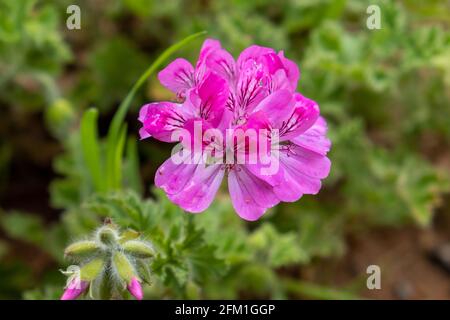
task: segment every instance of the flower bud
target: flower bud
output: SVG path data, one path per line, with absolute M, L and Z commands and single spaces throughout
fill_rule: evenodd
M 128 291 L 138 300 L 142 300 L 143 298 L 143 293 L 142 288 L 140 283 L 136 277 L 133 277 L 130 282 L 127 286 Z
M 107 220 L 104 225 L 97 230 L 90 239 L 76 242 L 66 248 L 65 257 L 75 259 L 79 265 L 69 266 L 67 270 L 62 270 L 63 274 L 69 277 L 67 283 L 77 281 L 78 287 L 74 288 L 68 288 L 61 299 L 74 299 L 80 295 L 89 287 L 89 296 L 93 299 L 105 299 L 130 298 L 128 291 L 138 300 L 143 299 L 142 283 L 151 284 L 151 273 L 148 259 L 155 254 L 151 243 L 138 239 L 141 233 L 131 230 L 121 231 L 111 220 Z
M 98 241 L 107 246 L 115 245 L 119 239 L 119 236 L 116 230 L 108 226 L 103 226 L 97 231 L 97 235 Z
M 67 129 L 70 125 L 76 118 L 76 114 L 73 107 L 69 101 L 64 99 L 59 98 L 52 103 L 45 111 L 44 115 L 47 126 L 55 135 L 60 136 L 64 136 L 64 134 L 67 134 Z
M 74 243 L 66 248 L 64 253 L 65 257 L 67 257 L 73 259 L 81 259 L 89 256 L 96 253 L 96 252 L 99 248 L 95 241 L 80 241 Z
M 117 273 L 120 277 L 122 279 L 128 284 L 130 283 L 133 277 L 135 277 L 135 272 L 133 266 L 127 257 L 121 252 L 115 252 L 113 256 L 113 265 Z
M 123 244 L 123 248 L 125 252 L 135 257 L 144 259 L 152 257 L 154 255 L 154 251 L 152 247 L 150 245 L 140 241 L 136 240 L 130 240 L 132 241 L 128 241 Z
M 79 281 L 77 282 L 74 278 L 69 284 L 63 294 L 60 300 L 73 300 L 79 297 L 89 286 L 89 282 L 87 281 Z

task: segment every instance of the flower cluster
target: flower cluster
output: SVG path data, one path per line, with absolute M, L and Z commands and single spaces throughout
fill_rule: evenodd
M 330 161 L 326 156 L 331 144 L 326 135 L 327 128 L 325 120 L 321 117 L 318 104 L 295 91 L 301 73 L 296 64 L 271 48 L 252 46 L 244 50 L 236 60 L 215 40 L 209 39 L 204 42 L 195 67 L 183 58 L 176 59 L 157 75 L 161 83 L 177 95 L 179 102 L 158 102 L 145 105 L 140 109 L 139 120 L 143 125 L 139 133 L 142 139 L 150 137 L 166 142 L 181 142 L 168 160 L 158 169 L 154 183 L 165 191 L 170 200 L 189 212 L 195 213 L 203 211 L 210 205 L 224 177 L 228 179 L 228 187 L 233 206 L 241 218 L 248 220 L 257 220 L 270 208 L 282 201 L 289 202 L 297 201 L 303 194 L 317 194 L 321 187 L 321 180 L 329 175 Z M 175 158 L 185 160 L 198 159 L 195 161 L 175 161 Z
M 140 301 L 143 297 L 141 282 L 149 282 L 150 271 L 148 265 L 148 259 L 155 255 L 150 243 L 138 239 L 138 234 L 130 230 L 120 234 L 114 224 L 108 223 L 97 230 L 92 240 L 85 240 L 76 242 L 67 247 L 65 251 L 65 257 L 77 263 L 71 266 L 63 273 L 69 276 L 66 288 L 60 300 L 72 300 L 77 298 L 88 290 L 92 298 L 100 299 L 123 298 L 127 291 Z

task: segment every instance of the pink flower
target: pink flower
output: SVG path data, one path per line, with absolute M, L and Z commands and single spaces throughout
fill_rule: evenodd
M 69 284 L 65 290 L 60 300 L 74 300 L 80 296 L 89 286 L 89 282 L 85 281 L 79 281 L 79 283 L 77 283 L 74 278 Z
M 326 156 L 331 144 L 326 137 L 326 122 L 321 116 L 317 103 L 295 92 L 300 74 L 299 70 L 295 63 L 285 58 L 283 52 L 276 53 L 272 48 L 252 46 L 244 50 L 236 60 L 214 40 L 205 40 L 195 69 L 187 61 L 177 59 L 159 74 L 160 82 L 185 100 L 180 104 L 165 102 L 148 104 L 142 107 L 139 119 L 142 123 L 141 138 L 153 137 L 164 142 L 182 142 L 182 148 L 160 166 L 155 177 L 155 184 L 164 190 L 171 201 L 189 212 L 196 213 L 204 211 L 212 202 L 225 175 L 228 181 L 228 187 L 234 209 L 244 219 L 253 221 L 258 219 L 270 208 L 282 201 L 296 201 L 304 194 L 315 194 L 320 190 L 321 182 L 329 173 L 331 162 Z M 257 132 L 253 135 L 239 136 L 240 132 Z M 196 130 L 196 123 L 201 125 L 200 135 Z M 174 157 L 183 161 L 174 162 Z M 190 133 L 184 137 L 181 132 Z
M 136 277 L 133 277 L 129 284 L 127 286 L 128 291 L 138 300 L 142 300 L 143 298 L 143 293 L 141 285 L 139 281 Z

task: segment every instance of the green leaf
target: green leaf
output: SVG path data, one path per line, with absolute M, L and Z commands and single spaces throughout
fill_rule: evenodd
M 296 295 L 303 297 L 315 299 L 332 300 L 357 300 L 362 299 L 355 294 L 351 292 L 340 290 L 303 281 L 299 281 L 298 279 L 292 280 L 294 279 L 285 278 L 281 280 L 283 285 L 287 291 Z
M 449 190 L 449 181 L 447 176 L 441 172 L 415 159 L 410 158 L 406 163 L 405 162 L 400 170 L 397 181 L 396 190 L 400 198 L 404 201 L 411 213 L 412 218 L 421 226 L 428 226 L 432 220 L 435 207 L 439 206 L 442 201 L 443 194 Z
M 85 75 L 88 88 L 84 93 L 91 96 L 100 113 L 108 111 L 112 108 L 116 108 L 117 101 L 122 101 L 129 91 L 131 86 L 142 73 L 148 66 L 150 57 L 140 50 L 138 44 L 130 37 L 125 37 L 118 35 L 111 37 L 100 37 L 87 52 L 87 65 L 89 73 Z
M 266 223 L 254 232 L 249 238 L 250 245 L 255 251 L 257 256 L 263 257 L 265 263 L 272 267 L 278 267 L 285 266 L 301 262 L 306 260 L 306 254 L 297 244 L 299 240 L 296 233 L 290 232 L 280 234 L 273 225 Z
M 139 163 L 139 159 L 137 145 L 137 140 L 133 137 L 129 137 L 126 146 L 126 161 L 124 169 L 126 184 L 128 186 L 139 195 L 143 195 L 143 187 L 140 175 Z
M 107 172 L 106 177 L 107 175 L 107 181 L 109 176 L 111 176 L 112 186 L 114 190 L 121 188 L 122 184 L 122 158 L 125 146 L 127 129 L 126 123 L 122 128 L 120 133 L 119 138 L 115 147 L 115 153 L 113 170 L 111 172 Z
M 42 245 L 44 241 L 45 237 L 45 230 L 44 225 L 42 221 L 39 216 L 15 211 L 11 212 L 5 213 L 0 214 L 0 225 L 7 235 L 13 238 L 28 242 L 37 245 Z
M 101 192 L 105 191 L 104 178 L 104 174 L 100 150 L 100 145 L 98 137 L 97 121 L 98 115 L 98 110 L 93 108 L 86 111 L 83 115 L 81 122 L 80 134 L 81 136 L 81 145 L 83 153 L 83 158 L 89 171 L 92 182 L 96 191 Z
M 57 300 L 60 298 L 62 290 L 61 289 L 61 285 L 43 285 L 45 286 L 39 288 L 35 288 L 31 290 L 28 290 L 23 293 L 23 299 L 28 300 Z

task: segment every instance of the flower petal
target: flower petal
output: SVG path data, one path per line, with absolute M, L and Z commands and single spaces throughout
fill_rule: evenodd
M 73 300 L 79 297 L 89 286 L 89 282 L 85 281 L 79 281 L 79 283 L 77 283 L 74 279 L 68 286 L 64 292 L 60 300 Z
M 272 48 L 264 47 L 256 45 L 252 45 L 242 51 L 237 60 L 237 64 L 240 69 L 241 69 L 248 60 L 259 60 L 263 55 L 276 53 L 275 52 Z
M 271 94 L 261 101 L 258 105 L 253 111 L 254 112 L 263 111 L 266 115 L 271 124 L 275 129 L 281 126 L 283 120 L 287 118 L 294 110 L 293 95 L 287 90 L 280 90 Z
M 196 65 L 196 69 L 199 69 L 205 65 L 209 55 L 217 50 L 221 50 L 221 46 L 220 41 L 213 39 L 206 39 L 203 44 L 199 55 L 198 61 Z
M 207 209 L 214 199 L 215 195 L 221 184 L 225 171 L 222 165 L 213 165 L 205 166 L 203 163 L 197 166 L 192 178 L 179 193 L 173 195 L 169 195 L 169 198 L 185 210 L 192 213 L 198 213 Z
M 278 70 L 272 75 L 268 84 L 269 90 L 270 93 L 275 92 L 279 90 L 287 90 L 292 93 L 296 91 L 293 89 L 289 79 L 288 78 L 284 69 L 279 69 L 281 70 Z
M 155 185 L 160 188 L 164 190 L 168 194 L 175 194 L 183 190 L 189 181 L 193 179 L 197 166 L 193 160 L 192 162 L 192 156 L 189 151 L 184 150 L 180 150 L 179 152 L 173 155 L 160 166 L 157 171 L 155 175 Z M 180 161 L 174 160 L 176 155 Z
M 255 164 L 246 164 L 246 166 L 249 170 L 249 171 L 262 180 L 268 183 L 272 186 L 275 186 L 284 182 L 284 172 L 283 168 L 280 164 L 279 158 L 272 155 L 270 158 L 270 162 L 266 163 L 259 162 Z
M 289 140 L 303 133 L 311 127 L 316 121 L 319 116 L 320 112 L 319 108 L 316 102 L 312 100 L 305 97 L 298 93 L 293 96 L 295 96 L 295 101 L 294 110 L 290 116 L 284 120 L 280 128 L 279 126 L 280 134 L 280 141 L 284 141 Z
M 148 105 L 144 105 L 140 110 L 138 120 L 142 123 L 144 123 L 148 113 Z M 141 127 L 139 131 L 140 139 L 142 140 L 151 137 L 151 135 L 146 131 L 144 127 Z
M 229 94 L 229 88 L 227 83 L 224 79 L 217 75 L 213 73 L 209 73 L 201 84 L 198 89 L 198 95 L 200 99 L 200 117 L 210 122 L 213 126 L 217 126 L 217 124 L 221 121 L 224 111 L 226 102 L 228 98 Z
M 139 130 L 139 135 L 141 140 L 148 138 L 152 137 L 151 136 L 145 129 L 146 128 L 142 128 L 140 129 Z
M 233 111 L 240 116 L 251 113 L 270 92 L 267 82 L 268 82 L 267 77 L 257 64 L 256 66 L 252 61 L 248 61 L 248 65 L 240 71 L 239 78 L 237 82 L 236 88 L 233 88 L 230 104 Z
M 266 182 L 256 177 L 243 165 L 236 165 L 233 169 L 229 171 L 228 178 L 228 186 L 233 206 L 240 217 L 246 220 L 254 221 L 260 218 L 268 208 L 272 207 L 279 202 L 273 191 L 271 186 Z
M 296 201 L 304 194 L 317 194 L 321 187 L 321 179 L 326 178 L 330 171 L 331 164 L 330 160 L 326 157 L 304 148 L 293 144 L 280 151 L 280 164 L 283 170 L 285 182 L 274 187 L 274 191 L 282 201 Z
M 284 57 L 284 51 L 279 51 L 278 55 L 283 65 L 283 68 L 291 85 L 291 89 L 295 91 L 298 85 L 298 81 L 300 77 L 300 71 L 296 63 Z
M 271 145 L 270 133 L 271 131 L 270 123 L 265 113 L 261 111 L 251 114 L 245 123 L 227 132 L 226 143 L 226 147 L 229 151 L 233 150 L 236 159 L 238 164 L 249 164 L 247 163 L 255 164 L 258 160 L 260 152 L 268 153 L 270 149 Z
M 289 150 L 279 152 L 282 156 L 281 161 L 282 165 L 291 166 L 297 172 L 301 172 L 302 174 L 312 178 L 319 179 L 323 179 L 327 177 L 330 171 L 331 162 L 327 157 L 318 154 L 302 147 L 293 144 L 289 146 Z
M 263 55 L 263 56 L 259 59 L 263 61 L 265 66 L 267 70 L 270 74 L 273 74 L 279 70 L 284 68 L 284 66 L 279 56 L 274 52 L 270 52 Z
M 322 155 L 326 155 L 330 149 L 331 145 L 331 141 L 326 137 L 327 129 L 327 125 L 325 120 L 323 117 L 319 117 L 312 127 L 310 128 L 302 134 L 290 140 L 298 145 Z
M 160 83 L 168 89 L 175 93 L 180 97 L 184 97 L 187 90 L 192 89 L 195 85 L 195 80 L 194 69 L 190 62 L 182 58 L 178 58 L 168 65 L 166 68 L 159 72 L 158 77 Z
M 233 57 L 230 53 L 223 49 L 216 49 L 209 54 L 205 62 L 207 67 L 214 72 L 228 81 L 229 85 L 234 86 L 237 76 L 236 64 Z
M 158 102 L 145 105 L 140 109 L 139 121 L 143 123 L 143 127 L 140 132 L 141 139 L 151 136 L 161 141 L 168 142 L 178 142 L 174 140 L 175 136 L 173 135 L 175 131 L 183 128 L 187 120 L 193 117 L 192 111 L 188 108 L 172 102 Z

